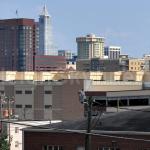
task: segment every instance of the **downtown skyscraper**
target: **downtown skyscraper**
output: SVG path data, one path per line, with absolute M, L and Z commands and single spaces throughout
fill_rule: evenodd
M 41 55 L 52 55 L 53 51 L 52 33 L 52 31 L 51 18 L 46 7 L 46 4 L 43 8 L 43 9 L 39 17 L 39 21 L 38 25 L 39 29 L 39 47 L 38 54 Z
M 36 44 L 35 40 L 36 38 L 35 21 L 32 19 L 18 18 L 20 19 L 10 19 L 0 20 L 0 70 L 3 71 L 27 71 L 31 71 L 33 70 L 34 62 L 34 56 L 36 48 Z
M 78 59 L 84 59 L 99 58 L 103 58 L 104 54 L 104 38 L 102 37 L 98 37 L 93 34 L 89 34 L 83 37 L 77 37 L 76 39 L 77 45 L 78 55 Z
M 46 8 L 46 6 L 44 6 L 39 18 L 39 22 L 35 22 L 35 20 L 33 19 L 22 18 L 8 19 L 0 20 L 0 71 L 41 71 L 60 70 L 64 70 L 65 68 L 65 57 L 61 56 L 50 56 L 55 54 L 54 53 L 52 38 L 51 21 L 50 17 Z

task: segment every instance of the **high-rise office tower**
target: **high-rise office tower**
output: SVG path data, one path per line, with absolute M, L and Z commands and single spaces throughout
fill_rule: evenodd
M 67 60 L 72 59 L 72 52 L 69 50 L 58 50 L 58 56 L 65 56 L 65 57 Z
M 99 58 L 103 58 L 104 54 L 104 38 L 102 37 L 97 37 L 93 34 L 90 34 L 84 37 L 77 37 L 76 39 L 77 45 L 78 55 L 78 59 L 84 59 Z
M 51 20 L 50 16 L 47 10 L 46 5 L 43 8 L 43 9 L 39 17 L 39 50 L 38 54 L 43 55 L 51 55 L 53 52 L 53 48 L 52 35 Z
M 119 59 L 119 58 L 121 51 L 121 47 L 117 46 L 106 46 L 104 49 L 104 54 L 105 58 L 106 56 L 110 59 Z
M 35 40 L 35 33 L 36 35 L 35 27 L 35 23 L 33 19 L 6 19 L 4 20 L 0 20 L 0 70 L 11 71 L 31 71 L 33 70 L 34 60 L 34 55 L 36 47 Z

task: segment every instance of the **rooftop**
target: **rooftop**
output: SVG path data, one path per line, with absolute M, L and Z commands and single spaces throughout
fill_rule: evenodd
M 136 111 L 129 111 L 121 112 L 106 114 L 102 114 L 102 116 L 100 120 L 99 116 L 93 118 L 92 121 L 92 130 L 94 131 L 101 132 L 124 133 L 122 132 L 128 133 L 132 132 L 137 133 L 141 133 L 150 134 L 150 116 L 149 118 L 150 112 L 150 108 L 146 108 L 148 109 L 144 109 Z M 42 126 L 46 128 L 47 127 L 51 129 L 53 128 L 58 129 L 73 130 L 77 131 L 78 130 L 86 130 L 87 126 L 87 120 L 80 120 L 76 121 L 66 121 L 59 123 L 54 124 L 46 126 Z M 25 130 L 38 130 L 38 128 L 29 128 Z M 39 129 L 40 131 L 40 128 Z

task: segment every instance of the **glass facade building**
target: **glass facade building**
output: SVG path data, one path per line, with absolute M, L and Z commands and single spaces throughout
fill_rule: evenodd
M 43 55 L 51 55 L 53 52 L 53 48 L 52 35 L 51 20 L 51 19 L 46 8 L 46 7 L 45 5 L 40 15 L 39 20 L 39 50 L 38 54 Z
M 0 20 L 0 70 L 9 71 L 32 71 L 33 69 L 33 64 L 35 49 L 36 49 L 35 46 L 35 23 L 33 19 L 8 19 L 4 20 Z
M 109 59 L 119 59 L 121 52 L 121 47 L 117 46 L 106 46 L 104 49 L 104 56 L 108 56 Z

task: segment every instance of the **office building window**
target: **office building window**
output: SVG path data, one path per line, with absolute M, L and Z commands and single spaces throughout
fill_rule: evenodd
M 120 150 L 120 148 L 114 147 L 101 147 L 103 148 L 98 148 L 98 150 Z
M 27 91 L 29 90 L 25 91 L 25 94 L 32 94 L 32 91 Z
M 22 94 L 22 91 L 18 90 L 17 89 L 16 94 Z
M 0 91 L 0 94 L 4 94 L 4 91 Z
M 45 91 L 45 94 L 52 94 L 52 91 Z
M 84 150 L 86 149 L 82 146 L 77 146 L 76 150 Z
M 50 109 L 52 106 L 53 105 L 45 105 L 45 109 Z
M 32 105 L 25 105 L 25 108 L 32 108 Z
M 16 108 L 22 108 L 22 105 L 16 105 Z
M 42 150 L 64 150 L 63 147 L 64 146 L 56 146 L 44 145 L 42 148 Z

